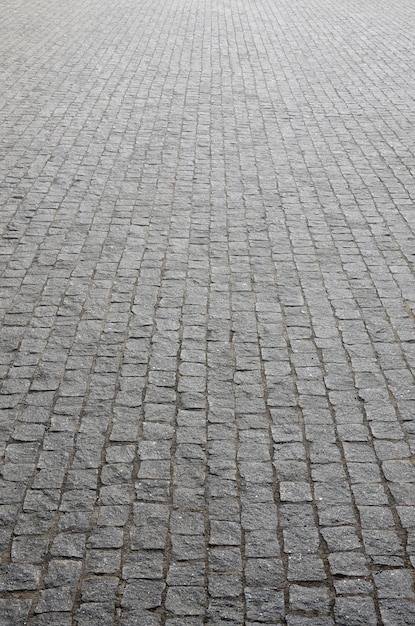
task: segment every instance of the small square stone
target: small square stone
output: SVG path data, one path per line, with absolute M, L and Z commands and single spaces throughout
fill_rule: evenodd
M 282 502 L 295 502 L 312 501 L 312 498 L 310 486 L 308 483 L 300 482 L 280 482 L 280 498 Z

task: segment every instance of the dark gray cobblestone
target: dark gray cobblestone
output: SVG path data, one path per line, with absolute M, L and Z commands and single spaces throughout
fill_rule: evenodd
M 387 2 L 315 0 L 170 0 L 74 0 L 66 4 L 46 0 L 1 2 L 0 58 L 0 626 L 399 626 L 415 624 L 414 568 L 415 564 L 415 274 L 414 85 L 415 11 L 411 0 Z

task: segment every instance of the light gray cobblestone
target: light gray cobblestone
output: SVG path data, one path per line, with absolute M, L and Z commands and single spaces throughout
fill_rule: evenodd
M 414 153 L 411 135 L 414 124 L 413 50 L 415 10 L 410 0 L 375 3 L 353 0 L 263 0 L 193 1 L 77 0 L 64 4 L 41 0 L 15 0 L 0 7 L 0 626 L 202 626 L 413 626 L 414 618 L 415 512 L 415 398 Z

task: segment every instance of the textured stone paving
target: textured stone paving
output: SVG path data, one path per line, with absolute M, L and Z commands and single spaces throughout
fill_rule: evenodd
M 1 329 L 0 626 L 334 626 L 410 626 L 415 624 L 414 568 L 415 564 L 415 154 L 415 3 L 411 0 L 7 0 L 0 0 L 0 195 Z

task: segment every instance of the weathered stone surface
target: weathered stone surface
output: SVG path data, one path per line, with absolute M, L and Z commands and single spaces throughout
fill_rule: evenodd
M 414 618 L 415 516 L 415 339 L 413 91 L 414 7 L 408 0 L 378 3 L 326 0 L 230 0 L 226 2 L 127 0 L 16 0 L 2 3 L 0 45 L 0 598 L 0 625 L 63 626 L 261 626 L 413 626 Z

